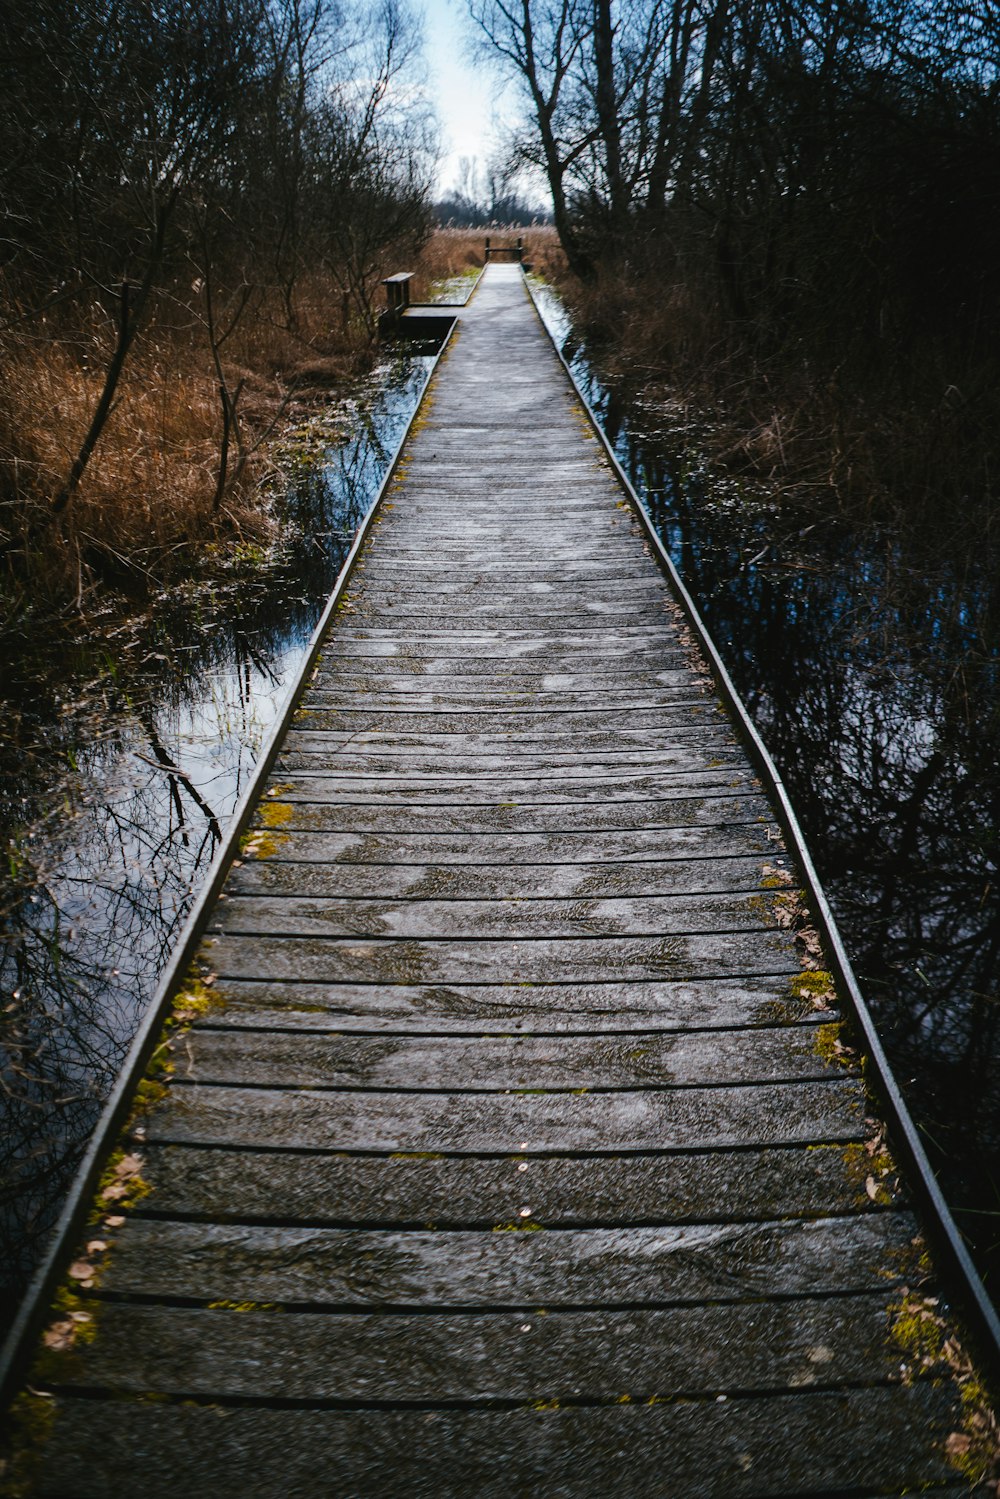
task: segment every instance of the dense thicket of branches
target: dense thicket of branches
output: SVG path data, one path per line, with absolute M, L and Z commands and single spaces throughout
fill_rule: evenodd
M 689 281 L 701 279 L 729 317 L 750 328 L 765 350 L 796 328 L 862 358 L 865 347 L 934 327 L 987 345 L 996 336 L 999 304 L 995 271 L 1000 240 L 1000 8 L 991 0 L 542 0 L 469 0 L 484 44 L 520 82 L 533 120 L 519 150 L 544 170 L 551 189 L 558 229 L 574 269 L 585 278 L 612 264 L 620 272 L 652 263 Z
M 36 0 L 0 8 L 0 329 L 8 357 L 52 339 L 75 340 L 94 387 L 91 417 L 63 474 L 33 475 L 56 513 L 67 510 L 116 401 L 123 370 L 157 300 L 171 295 L 202 328 L 219 380 L 222 449 L 216 503 L 226 485 L 226 452 L 237 425 L 238 390 L 231 389 L 220 351 L 239 319 L 266 296 L 278 294 L 286 328 L 297 326 L 296 290 L 305 269 L 324 268 L 371 328 L 373 287 L 386 245 L 426 232 L 430 165 L 429 124 L 420 96 L 406 82 L 416 51 L 416 30 L 400 0 L 157 0 Z M 18 453 L 15 432 L 0 453 L 6 488 L 23 489 L 30 456 Z

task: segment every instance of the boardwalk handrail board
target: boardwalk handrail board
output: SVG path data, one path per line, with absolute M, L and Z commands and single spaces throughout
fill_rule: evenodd
M 614 512 L 624 477 L 546 347 L 516 267 L 492 268 L 416 426 L 375 546 L 358 537 L 336 627 L 310 654 L 317 673 L 268 758 L 279 770 L 247 855 L 224 892 L 218 874 L 170 974 L 176 992 L 201 929 L 229 1005 L 186 1033 L 173 1086 L 141 1126 L 155 1196 L 112 1230 L 95 1341 L 39 1367 L 58 1392 L 58 1415 L 44 1495 L 150 1492 L 375 1493 L 744 1494 L 863 1492 L 954 1481 L 943 1439 L 963 1418 L 950 1378 L 899 1380 L 900 1348 L 886 1322 L 917 1268 L 910 1211 L 847 1169 L 867 1140 L 859 1066 L 830 1069 L 831 1015 L 792 1001 L 798 965 L 790 935 L 773 924 L 786 857 L 769 837 L 778 810 L 807 877 L 812 868 L 783 790 L 734 693 L 728 720 L 704 686 L 649 553 L 687 599 L 641 513 Z M 524 542 L 524 506 L 539 517 L 538 543 L 513 568 L 502 550 Z M 732 714 L 774 798 L 769 809 L 731 731 Z M 725 696 L 731 685 L 709 641 L 700 648 Z M 813 919 L 828 918 L 818 884 L 809 887 Z

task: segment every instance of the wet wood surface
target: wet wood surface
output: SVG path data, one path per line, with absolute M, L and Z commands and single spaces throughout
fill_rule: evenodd
M 576 1496 L 580 1499 L 959 1492 L 944 1446 L 963 1418 L 952 1385 L 922 1377 L 893 1333 L 902 1297 L 922 1277 L 920 1233 L 903 1195 L 873 1178 L 871 1105 L 853 1055 L 838 1050 L 836 1011 L 801 992 L 801 953 L 788 922 L 788 865 L 773 814 L 529 300 L 517 266 L 489 268 L 439 369 L 261 805 L 257 828 L 212 914 L 201 958 L 217 1003 L 172 1042 L 170 1083 L 131 1143 L 150 1191 L 105 1232 L 108 1258 L 84 1296 L 97 1332 L 40 1368 L 56 1412 L 36 1490 L 52 1499 L 104 1496 Z

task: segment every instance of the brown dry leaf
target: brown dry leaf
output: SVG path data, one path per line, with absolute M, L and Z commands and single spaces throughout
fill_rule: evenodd
M 802 961 L 805 966 L 819 967 L 822 957 L 822 950 L 819 936 L 814 928 L 803 928 L 796 935 L 796 941 L 802 950 Z
M 105 1223 L 108 1228 L 115 1229 L 122 1227 L 126 1221 L 124 1216 L 120 1215 L 113 1215 L 106 1218 Z
M 873 1176 L 869 1175 L 866 1179 L 865 1186 L 867 1194 L 872 1201 L 876 1201 L 878 1194 L 878 1186 Z
M 69 1347 L 72 1341 L 74 1330 L 73 1323 L 69 1321 L 60 1321 L 51 1325 L 43 1335 L 43 1343 L 46 1348 L 57 1351 L 62 1351 Z
M 964 1433 L 954 1432 L 948 1436 L 945 1446 L 947 1455 L 954 1460 L 958 1459 L 968 1454 L 972 1446 L 971 1438 Z
M 115 1202 L 121 1200 L 128 1192 L 128 1182 L 139 1175 L 144 1161 L 139 1155 L 133 1153 L 124 1155 L 114 1168 L 114 1174 L 115 1180 L 110 1183 L 102 1190 L 101 1195 L 102 1200 L 108 1202 Z
M 86 1251 L 88 1255 L 97 1255 L 106 1252 L 108 1246 L 105 1241 L 99 1239 L 95 1239 L 88 1242 L 86 1246 Z
M 92 1264 L 82 1261 L 75 1261 L 69 1268 L 68 1274 L 72 1279 L 85 1282 L 91 1279 L 95 1272 L 95 1268 Z

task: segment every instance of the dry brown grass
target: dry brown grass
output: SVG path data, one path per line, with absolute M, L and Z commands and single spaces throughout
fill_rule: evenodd
M 201 568 L 204 560 L 245 540 L 266 543 L 275 528 L 266 501 L 270 437 L 349 383 L 374 357 L 368 330 L 352 310 L 346 319 L 341 294 L 329 278 L 315 273 L 297 283 L 294 326 L 290 327 L 277 294 L 255 296 L 222 353 L 228 388 L 240 387 L 239 416 L 245 463 L 234 448 L 222 507 L 214 511 L 222 420 L 218 386 L 205 333 L 203 301 L 185 282 L 163 291 L 128 360 L 115 407 L 63 521 L 52 522 L 49 505 L 70 471 L 98 399 L 114 340 L 113 315 L 95 304 L 61 327 L 33 328 L 3 348 L 5 379 L 0 391 L 0 617 L 16 614 L 29 594 L 42 609 L 98 599 L 109 586 L 135 594 Z M 412 265 L 419 276 L 415 296 L 427 295 L 432 283 L 476 269 L 483 264 L 484 231 L 441 230 Z M 555 277 L 561 269 L 561 254 L 552 229 L 509 230 L 510 240 L 522 233 L 534 266 Z M 225 327 L 232 304 L 222 292 L 217 299 L 218 320 Z M 491 230 L 494 240 L 506 243 L 509 231 Z
M 195 294 L 164 293 L 131 353 L 111 416 L 62 523 L 50 519 L 50 501 L 68 475 L 98 399 L 114 337 L 110 320 L 99 307 L 43 338 L 37 328 L 4 349 L 5 380 L 0 393 L 0 594 L 6 593 L 9 614 L 28 591 L 43 607 L 94 598 L 110 583 L 135 592 L 199 568 L 210 544 L 214 554 L 247 539 L 265 543 L 274 531 L 265 496 L 269 465 L 266 442 L 273 431 L 350 380 L 373 357 L 367 332 L 355 317 L 344 323 L 340 293 L 319 275 L 298 287 L 296 326 L 287 328 L 277 297 L 255 299 L 223 349 L 223 366 L 230 391 L 242 387 L 238 409 L 244 462 L 235 445 L 230 456 L 230 480 L 218 512 L 213 507 L 218 474 L 222 416 L 217 381 L 205 333 L 203 307 Z M 220 298 L 220 322 L 227 323 L 226 299 Z
M 483 266 L 485 258 L 485 242 L 488 235 L 494 245 L 513 245 L 520 236 L 525 245 L 525 257 L 536 271 L 555 282 L 566 273 L 565 259 L 555 229 L 548 225 L 532 227 L 454 228 L 437 229 L 414 264 L 405 268 L 415 271 L 413 299 L 418 301 L 428 297 L 433 283 L 467 275 Z
M 415 274 L 414 301 L 428 294 L 431 283 L 463 275 L 482 267 L 484 262 L 485 231 L 476 229 L 445 228 L 436 230 L 413 265 L 400 269 L 412 269 Z
M 762 359 L 749 332 L 724 319 L 714 287 L 694 274 L 675 282 L 667 275 L 600 276 L 588 286 L 566 277 L 561 286 L 578 328 L 590 337 L 598 365 L 627 391 L 641 395 L 644 406 L 670 408 L 682 426 L 699 431 L 699 450 L 717 467 L 763 482 L 775 496 L 833 513 L 912 523 L 919 517 L 930 535 L 941 522 L 981 528 L 991 517 L 992 476 L 1000 464 L 1000 385 L 992 368 L 973 367 L 961 349 L 917 341 L 905 359 L 895 347 L 867 351 L 867 362 L 828 360 L 806 329 Z

